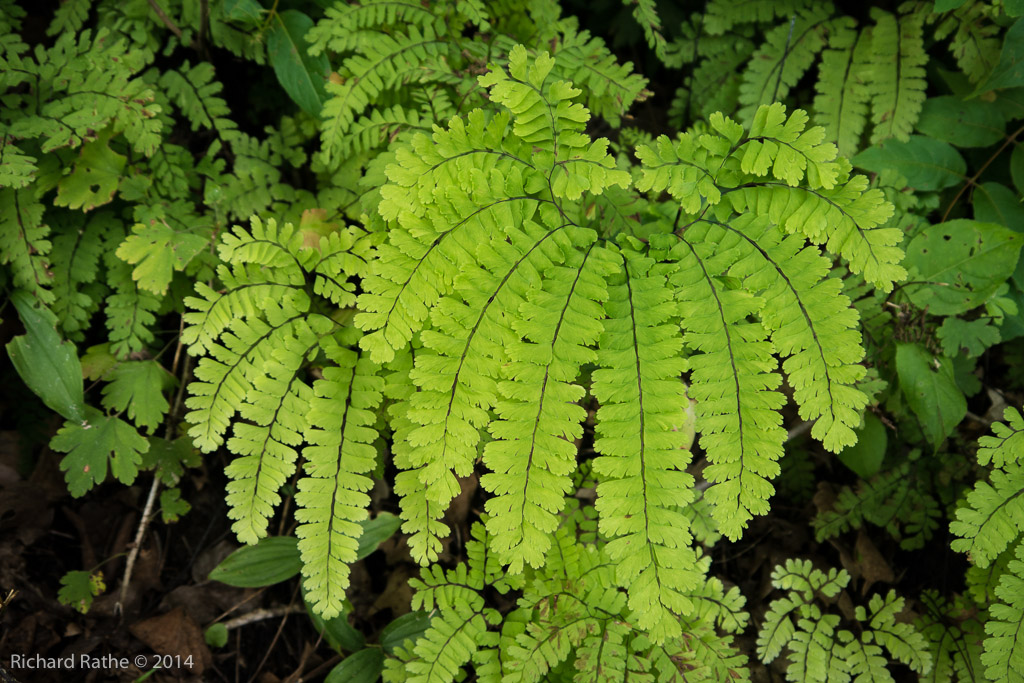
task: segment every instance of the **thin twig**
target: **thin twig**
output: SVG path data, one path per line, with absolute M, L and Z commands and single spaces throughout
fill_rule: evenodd
M 291 614 L 297 614 L 305 611 L 304 606 L 292 604 L 288 605 L 270 608 L 261 608 L 222 623 L 226 629 L 230 630 L 263 620 L 285 616 Z
M 984 164 L 979 169 L 960 189 L 956 195 L 947 207 L 943 215 L 941 222 L 945 223 L 951 211 L 968 187 L 975 185 L 979 177 L 987 168 L 1002 152 L 1009 144 L 1013 143 L 1020 134 L 1024 132 L 1024 126 L 1021 126 L 1007 138 L 1003 142 L 999 149 L 994 152 Z
M 122 614 L 136 559 L 141 549 L 142 542 L 152 517 L 157 493 L 160 487 L 160 479 L 155 472 L 144 510 L 127 561 L 118 601 L 115 605 L 115 613 Z M 180 385 L 173 404 L 167 416 L 165 438 L 170 439 L 173 433 L 175 417 L 182 403 L 185 385 L 190 368 L 189 366 L 191 357 L 186 354 L 184 358 L 183 369 Z M 176 373 L 183 346 L 179 329 L 177 345 L 172 363 L 172 373 Z M 183 316 L 181 326 L 183 328 Z
M 147 0 L 150 6 L 167 28 L 173 32 L 179 39 L 183 39 L 183 32 L 164 11 L 157 2 L 156 0 Z
M 804 421 L 789 430 L 788 431 L 786 440 L 789 441 L 797 438 L 808 432 L 814 424 L 814 421 Z
M 159 478 L 154 475 L 153 480 L 135 538 L 127 560 L 126 566 L 118 601 L 115 605 L 115 613 L 121 614 L 123 611 L 127 593 L 134 567 L 144 535 L 148 527 L 160 482 Z
M 255 681 L 264 667 L 279 639 L 283 630 L 284 626 L 287 622 L 290 613 L 285 613 L 271 642 L 250 681 Z M 299 590 L 299 586 L 297 583 L 292 595 L 292 602 L 294 602 Z

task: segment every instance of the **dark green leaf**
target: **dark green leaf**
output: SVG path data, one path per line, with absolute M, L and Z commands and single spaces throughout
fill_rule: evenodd
M 965 0 L 935 0 L 934 8 L 935 12 L 946 12 L 958 9 L 960 7 L 967 1 Z
M 974 218 L 979 221 L 996 223 L 1009 227 L 1020 226 L 1024 229 L 1024 207 L 1020 203 L 1018 195 L 1004 185 L 990 181 L 976 188 L 973 195 Z
M 275 15 L 267 40 L 268 56 L 279 82 L 294 102 L 310 115 L 318 116 L 327 97 L 325 84 L 330 72 L 330 66 L 326 55 L 311 56 L 308 51 L 309 46 L 304 37 L 313 25 L 313 20 L 299 10 L 286 10 Z
M 325 678 L 325 683 L 376 683 L 380 677 L 384 662 L 384 652 L 379 648 L 365 648 L 349 656 L 335 667 Z
M 50 311 L 39 303 L 26 291 L 14 291 L 10 298 L 18 312 L 26 331 L 25 335 L 14 337 L 5 347 L 17 372 L 28 387 L 50 408 L 69 420 L 81 422 L 84 418 L 84 404 L 82 370 L 74 344 L 62 340 L 56 329 L 56 319 Z
M 1016 17 L 1024 15 L 1024 0 L 1004 0 L 1004 9 L 1007 15 L 1011 17 Z
M 868 479 L 880 470 L 885 454 L 887 443 L 887 432 L 880 420 L 872 413 L 866 412 L 864 416 L 864 424 L 857 432 L 857 443 L 853 446 L 846 448 L 837 454 L 840 460 L 862 479 Z
M 977 89 L 975 95 L 989 90 L 1009 88 L 1024 85 L 1024 19 L 1018 19 L 1006 33 L 999 61 L 989 76 Z
M 1024 150 L 1017 144 L 1012 152 L 1010 162 L 1010 170 L 1014 185 L 1019 193 L 1024 193 Z
M 913 304 L 936 315 L 956 315 L 985 303 L 1014 272 L 1024 236 L 998 224 L 959 219 L 930 226 L 914 238 L 908 246 L 905 264 L 911 272 L 910 280 L 932 284 L 908 284 L 905 288 Z
M 401 525 L 401 519 L 393 514 L 382 512 L 373 519 L 360 522 L 363 532 L 359 539 L 356 560 L 363 559 L 377 549 L 379 544 L 394 534 Z
M 275 584 L 289 579 L 299 573 L 302 565 L 296 539 L 292 537 L 266 537 L 253 546 L 245 546 L 235 551 L 211 571 L 209 578 L 235 587 L 261 587 Z
M 392 620 L 380 633 L 380 644 L 389 654 L 393 654 L 395 648 L 403 645 L 406 639 L 410 639 L 415 642 L 430 626 L 431 618 L 430 613 L 423 611 L 413 611 Z
M 921 425 L 926 438 L 936 447 L 949 435 L 966 414 L 967 409 L 966 400 L 955 380 L 952 361 L 947 358 L 936 358 L 921 345 L 897 342 L 896 364 L 902 392 Z
M 917 130 L 930 137 L 947 142 L 959 147 L 984 147 L 989 146 L 1003 139 L 1005 130 L 1005 120 L 1000 110 L 989 102 L 983 102 L 977 99 L 964 101 L 952 96 L 943 96 L 928 99 L 924 104 L 917 125 Z
M 963 180 L 967 164 L 957 151 L 946 142 L 918 135 L 912 135 L 905 143 L 891 138 L 861 152 L 852 159 L 853 164 L 868 171 L 878 173 L 888 169 L 894 170 L 906 177 L 909 186 L 919 190 L 938 190 L 957 184 Z
M 313 624 L 316 631 L 323 634 L 324 638 L 333 649 L 339 652 L 352 652 L 360 650 L 365 647 L 365 638 L 363 634 L 348 623 L 348 613 L 350 609 L 350 604 L 346 601 L 341 614 L 327 621 L 315 612 L 309 602 L 305 598 L 306 591 L 303 586 L 303 594 L 307 613 Z
M 108 466 L 113 475 L 124 484 L 129 485 L 134 482 L 144 453 L 149 450 L 149 442 L 136 431 L 131 425 L 116 417 L 107 416 L 88 405 L 81 421 L 66 421 L 64 425 L 50 441 L 50 447 L 55 451 L 68 453 L 60 462 L 60 469 L 64 471 L 69 491 L 75 497 L 82 496 L 95 485 L 103 482 L 107 476 Z
M 259 25 L 262 20 L 263 7 L 255 0 L 225 0 L 223 7 L 224 16 L 227 20 L 253 26 Z

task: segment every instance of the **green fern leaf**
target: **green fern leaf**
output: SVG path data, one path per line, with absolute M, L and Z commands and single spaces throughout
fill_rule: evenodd
M 585 411 L 577 403 L 586 392 L 573 383 L 582 365 L 596 361 L 596 354 L 587 347 L 599 339 L 603 314 L 600 303 L 607 298 L 603 276 L 611 272 L 602 250 L 589 247 L 578 263 L 552 268 L 545 273 L 544 285 L 519 309 L 523 317 L 515 329 L 524 340 L 505 349 L 509 359 L 505 374 L 512 379 L 500 382 L 499 389 L 504 398 L 495 405 L 500 420 L 491 424 L 491 431 L 496 440 L 485 445 L 484 464 L 492 471 L 481 478 L 481 485 L 498 496 L 487 501 L 488 526 L 492 547 L 515 574 L 526 564 L 542 567 L 551 544 L 550 535 L 559 524 L 555 515 L 562 509 L 565 495 L 571 490 L 568 476 L 576 466 L 576 450 L 572 440 L 580 438 Z
M 995 464 L 988 482 L 979 481 L 968 494 L 965 502 L 956 511 L 956 519 L 950 523 L 950 531 L 961 538 L 953 539 L 951 546 L 954 550 L 969 553 L 973 564 L 985 568 L 1024 531 L 1024 497 L 1020 496 L 1024 488 L 1024 439 L 1019 437 L 1024 430 L 1024 420 L 1018 410 L 1008 407 L 1003 414 L 1009 424 L 995 423 L 993 427 L 994 436 L 986 436 L 979 439 L 978 459 L 980 464 Z
M 859 150 L 861 137 L 867 121 L 867 109 L 871 94 L 867 68 L 870 57 L 871 40 L 867 32 L 856 32 L 852 18 L 845 17 L 835 20 L 827 49 L 823 51 L 814 101 L 815 121 L 826 129 L 828 139 L 835 141 L 840 153 L 850 157 Z
M 742 106 L 738 115 L 741 120 L 749 122 L 760 106 L 785 99 L 789 91 L 813 63 L 815 56 L 825 47 L 830 25 L 830 10 L 826 5 L 801 11 L 793 15 L 790 21 L 780 24 L 767 33 L 765 42 L 753 55 L 744 72 L 739 97 Z
M 679 353 L 681 342 L 677 326 L 671 324 L 670 294 L 663 277 L 651 273 L 651 260 L 625 257 L 625 274 L 609 283 L 608 317 L 598 353 L 601 369 L 594 371 L 593 392 L 599 403 L 595 449 L 603 455 L 595 461 L 601 531 L 610 539 L 605 551 L 616 564 L 616 582 L 629 590 L 629 606 L 637 614 L 637 622 L 657 643 L 681 634 L 677 615 L 690 613 L 693 604 L 685 595 L 700 581 L 686 518 L 675 509 L 692 499 L 692 478 L 685 470 L 691 458 L 682 443 L 682 434 L 671 430 L 684 422 L 685 389 L 679 377 L 685 367 Z
M 872 121 L 874 125 L 871 137 L 872 145 L 893 136 L 902 141 L 908 140 L 917 120 L 926 97 L 925 65 L 927 61 L 923 40 L 923 24 L 925 13 L 921 11 L 897 17 L 878 8 L 872 8 L 871 14 L 876 23 L 872 29 L 872 74 L 868 81 L 872 86 Z
M 1011 681 L 1024 680 L 1024 544 L 1019 544 L 1016 551 L 1016 559 L 1010 561 L 995 591 L 999 601 L 990 607 L 990 618 L 984 627 L 988 636 L 984 643 L 984 651 L 980 658 L 986 668 L 985 672 L 990 680 Z
M 323 378 L 314 383 L 309 422 L 314 427 L 306 439 L 313 444 L 303 450 L 305 476 L 298 484 L 296 519 L 301 523 L 296 531 L 303 560 L 303 570 L 306 598 L 325 620 L 341 614 L 348 584 L 349 564 L 354 561 L 362 527 L 356 523 L 365 518 L 369 499 L 365 492 L 372 488 L 372 480 L 365 475 L 376 465 L 376 451 L 371 444 L 377 433 L 372 427 L 376 419 L 373 410 L 380 401 L 384 380 L 376 375 L 378 368 L 366 359 L 357 359 L 353 352 L 337 347 L 328 347 L 326 354 L 339 365 L 323 369 Z
M 51 281 L 47 256 L 52 244 L 46 239 L 49 234 L 48 226 L 42 222 L 44 206 L 35 199 L 31 190 L 21 190 L 4 188 L 0 190 L 0 264 L 10 266 L 14 286 L 31 292 L 46 305 L 54 303 L 55 299 L 50 289 Z

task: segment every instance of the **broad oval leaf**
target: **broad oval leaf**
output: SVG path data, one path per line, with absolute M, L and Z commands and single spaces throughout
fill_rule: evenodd
M 944 141 L 960 147 L 986 147 L 1002 140 L 1005 133 L 1005 120 L 999 109 L 988 102 L 983 102 L 977 99 L 964 101 L 954 96 L 942 96 L 928 99 L 924 104 L 917 125 L 917 130 L 929 137 Z
M 981 305 L 1014 273 L 1024 236 L 1002 225 L 964 219 L 958 219 L 928 227 L 914 238 L 907 247 L 906 265 L 911 272 L 911 280 L 918 284 L 908 284 L 905 288 L 913 304 L 935 315 L 956 315 Z
M 1019 225 L 1024 230 L 1024 208 L 1021 204 L 1018 195 L 1004 185 L 992 181 L 979 186 L 974 190 L 973 197 L 974 216 L 976 220 L 991 223 L 997 223 L 1012 228 Z
M 360 524 L 363 528 L 363 532 L 358 541 L 356 560 L 361 560 L 376 550 L 379 544 L 391 536 L 398 530 L 402 523 L 401 518 L 390 513 L 382 512 L 372 519 L 360 521 Z
M 346 600 L 342 611 L 338 616 L 325 620 L 317 613 L 308 599 L 306 590 L 303 585 L 302 590 L 307 613 L 311 620 L 316 631 L 322 634 L 327 643 L 335 650 L 339 652 L 345 651 L 354 652 L 363 649 L 366 643 L 364 635 L 348 623 L 348 614 L 352 607 Z
M 310 56 L 305 35 L 313 25 L 313 20 L 305 14 L 297 10 L 286 10 L 276 14 L 267 39 L 268 56 L 279 82 L 292 100 L 311 116 L 319 116 L 323 104 L 327 98 L 325 86 L 330 70 L 328 58 L 323 54 Z
M 26 329 L 26 334 L 15 337 L 5 347 L 17 372 L 28 387 L 50 408 L 69 420 L 80 423 L 84 418 L 84 404 L 82 370 L 74 345 L 61 339 L 56 329 L 56 319 L 51 312 L 40 304 L 27 292 L 20 290 L 14 292 L 10 297 Z
M 879 471 L 884 458 L 887 444 L 887 435 L 884 425 L 873 413 L 866 412 L 864 416 L 864 424 L 857 432 L 857 443 L 840 451 L 837 455 L 842 462 L 862 479 L 868 479 Z
M 1024 85 L 1024 18 L 1017 20 L 1006 33 L 999 61 L 988 77 L 975 91 L 975 95 L 991 90 L 1009 88 Z
M 384 662 L 384 652 L 380 648 L 370 647 L 359 651 L 349 656 L 336 666 L 325 678 L 325 683 L 376 683 L 380 677 Z
M 431 621 L 431 615 L 424 611 L 413 611 L 396 618 L 381 631 L 380 638 L 380 643 L 386 652 L 391 654 L 408 639 L 415 641 L 429 628 Z
M 952 361 L 947 358 L 936 358 L 920 344 L 896 343 L 896 365 L 902 391 L 907 401 L 920 423 L 926 438 L 936 447 L 949 435 L 966 414 L 967 406 L 963 393 L 956 384 Z
M 853 164 L 870 172 L 879 173 L 888 169 L 893 169 L 906 177 L 908 185 L 918 190 L 926 191 L 937 190 L 957 184 L 963 180 L 966 170 L 966 163 L 959 153 L 946 142 L 918 135 L 911 135 L 905 143 L 895 139 L 888 139 L 861 152 L 852 159 Z
M 260 540 L 256 545 L 242 547 L 235 551 L 210 572 L 209 578 L 235 587 L 260 587 L 272 585 L 290 579 L 299 573 L 302 565 L 297 545 L 297 539 L 293 537 L 268 537 Z

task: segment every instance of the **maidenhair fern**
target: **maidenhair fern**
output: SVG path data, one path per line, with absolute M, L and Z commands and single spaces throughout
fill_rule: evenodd
M 537 681 L 564 661 L 567 666 L 716 680 L 739 674 L 743 660 L 715 634 L 743 628 L 740 598 L 707 575 L 710 564 L 692 538 L 722 533 L 737 539 L 753 516 L 765 514 L 785 435 L 778 410 L 785 404 L 777 355 L 802 417 L 816 422 L 812 432 L 831 451 L 850 445 L 868 397 L 857 387 L 864 374 L 856 317 L 822 249 L 884 291 L 902 278 L 900 232 L 886 224 L 893 209 L 808 122 L 807 114 L 777 105 L 758 107 L 748 128 L 717 114 L 708 129 L 638 145 L 634 169 L 610 156 L 608 140 L 590 138 L 583 90 L 569 81 L 596 46 L 570 29 L 552 55 L 516 46 L 479 76 L 473 111 L 437 113 L 432 134 L 417 132 L 429 115 L 391 109 L 374 124 L 400 132 L 367 166 L 366 226 L 309 231 L 269 218 L 223 234 L 217 287 L 199 285 L 183 338 L 201 359 L 188 401 L 190 433 L 204 451 L 225 445 L 239 456 L 229 467 L 229 504 L 239 538 L 250 543 L 264 536 L 283 484 L 305 459 L 296 497 L 306 596 L 325 617 L 339 614 L 367 501 L 368 475 L 389 456 L 372 445 L 387 436 L 411 556 L 425 566 L 415 605 L 438 611 L 430 630 L 387 669 L 393 680 L 447 681 L 471 661 L 479 677 Z M 351 80 L 331 87 L 323 163 L 336 165 L 363 108 L 400 80 L 397 72 L 360 86 L 354 73 L 371 62 L 353 56 Z M 468 548 L 469 563 L 444 571 L 436 564 L 449 531 L 442 518 L 465 478 L 482 468 L 486 519 Z M 593 460 L 587 464 L 597 491 L 596 508 L 571 511 L 588 393 L 597 403 Z M 640 92 L 596 87 L 603 78 L 622 87 L 634 78 L 603 56 L 585 82 L 594 108 L 620 113 Z M 368 21 L 396 21 L 398 9 L 359 15 L 338 9 L 315 36 L 321 46 L 360 51 L 370 49 L 345 37 Z M 711 486 L 699 499 L 712 518 L 690 531 L 696 488 L 686 430 L 691 396 Z M 487 586 L 521 588 L 520 611 L 501 618 L 485 597 Z M 424 40 L 436 22 L 417 9 L 402 9 L 418 16 L 401 40 Z M 463 88 L 440 67 L 423 70 L 424 88 Z
M 993 436 L 979 438 L 978 463 L 984 467 L 991 466 L 989 481 L 979 481 L 956 511 L 956 519 L 950 523 L 950 531 L 958 537 L 951 544 L 954 550 L 968 553 L 971 561 L 978 569 L 993 567 L 986 582 L 992 590 L 982 590 L 978 596 L 981 608 L 988 608 L 988 619 L 985 624 L 986 639 L 980 659 L 990 680 L 1018 680 L 1024 675 L 1024 550 L 1020 537 L 1024 532 L 1024 420 L 1016 408 L 1006 408 L 1004 415 L 1005 423 L 997 422 L 992 425 Z
M 774 660 L 785 650 L 789 651 L 789 664 L 786 670 L 787 680 L 797 682 L 825 682 L 858 680 L 890 683 L 895 680 L 887 667 L 889 659 L 903 663 L 919 674 L 930 673 L 932 660 L 926 648 L 926 639 L 913 625 L 896 619 L 904 609 L 904 600 L 891 591 L 886 595 L 874 594 L 866 607 L 859 605 L 852 610 L 857 632 L 841 628 L 842 616 L 822 609 L 822 601 L 837 598 L 851 579 L 845 570 L 830 569 L 827 573 L 813 567 L 809 561 L 787 560 L 784 566 L 777 566 L 772 575 L 772 586 L 786 592 L 785 596 L 772 602 L 765 616 L 757 641 L 758 654 L 766 663 Z
M 749 122 L 760 105 L 786 99 L 794 85 L 810 73 L 814 80 L 813 118 L 847 156 L 866 146 L 865 132 L 872 145 L 889 138 L 905 141 L 913 130 L 925 99 L 926 43 L 932 39 L 948 41 L 948 48 L 971 83 L 977 84 L 986 77 L 999 58 L 999 11 L 997 3 L 974 1 L 963 3 L 904 2 L 894 12 L 872 7 L 867 21 L 859 26 L 853 17 L 837 14 L 832 2 L 746 2 L 739 6 L 728 0 L 711 0 L 704 11 L 685 23 L 663 49 L 663 61 L 671 67 L 693 64 L 684 74 L 685 84 L 676 94 L 673 110 L 682 122 L 694 114 L 706 116 L 717 110 L 730 113 L 737 108 L 740 121 Z

